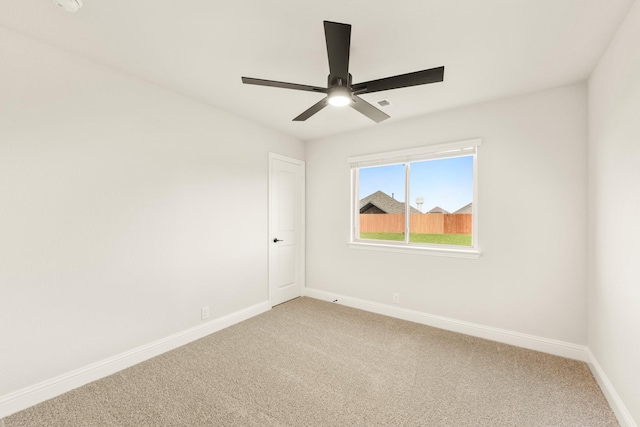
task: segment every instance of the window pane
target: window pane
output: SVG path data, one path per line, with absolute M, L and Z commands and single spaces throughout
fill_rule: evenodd
M 360 227 L 358 236 L 362 239 L 370 239 L 400 241 L 404 241 L 405 213 L 405 166 L 401 164 L 384 166 L 364 168 L 359 169 L 359 221 Z
M 473 158 L 473 157 L 473 156 L 458 157 L 410 163 L 410 193 L 411 201 L 410 234 L 410 242 L 470 246 L 472 245 Z

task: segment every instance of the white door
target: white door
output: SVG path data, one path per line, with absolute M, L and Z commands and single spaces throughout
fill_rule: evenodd
M 301 296 L 304 279 L 304 205 L 305 163 L 301 161 L 270 153 L 269 182 L 269 289 L 271 306 L 274 306 L 297 297 Z

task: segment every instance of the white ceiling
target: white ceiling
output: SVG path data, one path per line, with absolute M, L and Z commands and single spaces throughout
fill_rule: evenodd
M 334 0 L 312 1 L 290 0 L 187 0 L 84 0 L 84 7 L 76 13 L 67 13 L 48 0 L 0 0 L 0 25 L 231 112 L 304 140 L 309 140 L 366 127 L 381 126 L 410 117 L 450 108 L 582 81 L 588 77 L 634 0 Z M 321 94 L 241 84 L 241 75 L 325 87 L 328 71 L 323 26 L 323 20 L 352 24 L 350 71 L 355 83 L 445 65 L 445 82 L 363 95 L 370 103 L 386 98 L 393 104 L 383 110 L 393 117 L 380 124 L 376 124 L 352 109 L 326 108 L 305 122 L 292 122 L 293 118 L 322 98 Z

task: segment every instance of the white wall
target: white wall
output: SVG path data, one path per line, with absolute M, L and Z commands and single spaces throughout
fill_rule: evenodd
M 640 4 L 636 1 L 589 80 L 589 323 L 589 347 L 632 417 L 640 423 L 640 271 L 637 264 L 640 258 L 640 114 Z
M 0 27 L 0 349 L 0 396 L 200 324 L 200 306 L 210 305 L 212 319 L 267 300 L 267 174 L 269 150 L 302 159 L 305 147 L 300 141 L 31 40 Z
M 581 345 L 587 342 L 586 317 L 586 217 L 587 195 L 586 183 L 587 97 L 585 85 L 573 85 L 510 99 L 486 103 L 402 122 L 374 126 L 366 130 L 307 143 L 307 287 L 379 303 L 392 304 L 392 292 L 401 293 L 401 307 L 427 313 Z M 346 158 L 350 156 L 465 139 L 481 137 L 484 143 L 479 150 L 479 242 L 483 255 L 477 260 L 367 251 L 348 248 L 349 222 L 350 176 Z

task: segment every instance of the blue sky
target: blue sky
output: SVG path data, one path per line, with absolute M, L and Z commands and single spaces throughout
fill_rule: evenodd
M 421 197 L 425 200 L 422 209 L 423 213 L 438 205 L 451 213 L 471 202 L 473 197 L 473 156 L 459 157 L 411 163 L 410 180 L 411 184 L 410 195 L 410 204 L 416 208 L 416 198 Z M 405 193 L 404 165 L 400 164 L 360 169 L 359 194 L 360 199 L 380 190 L 391 196 L 393 192 L 395 200 L 403 202 Z

